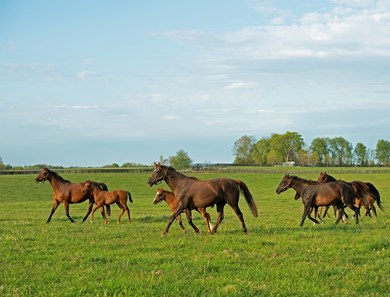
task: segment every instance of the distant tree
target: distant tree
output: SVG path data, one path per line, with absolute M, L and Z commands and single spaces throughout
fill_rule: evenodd
M 271 149 L 273 150 L 281 156 L 284 162 L 287 162 L 296 160 L 299 153 L 304 146 L 304 142 L 302 137 L 299 133 L 287 131 L 285 134 L 272 134 L 270 141 L 271 145 Z
M 340 166 L 350 165 L 352 161 L 352 144 L 342 137 L 336 137 L 331 139 L 330 140 L 330 149 L 334 164 Z
M 242 164 L 247 165 L 254 164 L 254 160 L 252 156 L 252 151 L 253 151 L 256 140 L 253 136 L 249 136 L 245 135 L 239 139 L 235 141 L 233 149 L 233 153 L 235 157 L 234 163 L 237 164 Z
M 390 142 L 386 140 L 382 139 L 379 139 L 376 146 L 376 157 L 380 165 L 382 165 L 386 166 L 390 165 Z
M 163 165 L 168 165 L 169 164 L 169 160 L 164 158 L 162 154 L 161 156 L 160 154 L 159 163 Z
M 260 165 L 266 165 L 267 163 L 267 156 L 271 149 L 270 138 L 261 138 L 254 146 L 252 152 L 252 160 L 253 158 L 255 164 Z
M 367 159 L 367 150 L 366 146 L 362 143 L 357 143 L 354 150 L 354 153 L 356 157 L 357 164 L 361 166 L 366 166 L 368 162 Z
M 272 149 L 271 149 L 267 155 L 267 164 L 271 165 L 272 166 L 276 166 L 274 165 L 280 164 L 284 161 L 279 153 Z
M 177 151 L 175 156 L 173 156 L 169 157 L 169 162 L 173 168 L 178 169 L 178 170 L 187 168 L 191 167 L 192 161 L 192 160 L 188 155 L 188 153 L 181 149 L 182 150 Z
M 5 168 L 5 164 L 3 162 L 1 155 L 0 156 L 0 171 L 3 171 Z
M 318 165 L 325 165 L 327 160 L 329 156 L 330 149 L 329 148 L 329 141 L 330 139 L 326 137 L 319 137 L 314 139 L 313 139 L 309 148 L 312 152 L 317 154 L 319 160 Z

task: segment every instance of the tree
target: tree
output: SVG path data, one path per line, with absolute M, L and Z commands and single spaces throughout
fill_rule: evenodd
M 162 154 L 161 156 L 160 154 L 159 163 L 163 165 L 168 165 L 169 161 L 169 160 L 164 158 Z
M 292 160 L 296 159 L 299 153 L 304 146 L 304 142 L 302 137 L 299 133 L 287 131 L 285 134 L 273 134 L 271 137 L 271 149 L 280 155 L 285 162 L 294 161 Z
M 367 161 L 368 157 L 367 153 L 367 149 L 365 145 L 362 143 L 357 143 L 354 150 L 355 157 L 356 155 L 357 164 L 361 166 L 366 166 L 368 162 Z
M 270 151 L 271 146 L 270 142 L 270 138 L 262 138 L 254 145 L 252 153 L 252 157 L 254 161 L 254 163 L 260 165 L 264 165 L 268 164 L 267 161 L 267 156 Z
M 4 170 L 5 167 L 5 163 L 4 165 L 1 155 L 0 156 L 0 172 Z
M 255 137 L 251 136 L 244 135 L 239 139 L 235 141 L 233 149 L 233 153 L 235 156 L 234 164 L 240 164 L 247 165 L 254 164 L 254 159 L 253 161 L 252 153 L 254 146 L 256 142 Z
M 386 140 L 383 139 L 379 139 L 376 146 L 376 157 L 378 160 L 379 164 L 386 166 L 390 165 L 390 142 Z
M 334 164 L 339 166 L 350 165 L 352 161 L 352 144 L 342 137 L 336 137 L 331 139 L 330 140 L 330 149 Z
M 325 165 L 327 160 L 329 156 L 329 138 L 325 137 L 319 137 L 314 139 L 313 139 L 309 148 L 314 154 L 315 152 L 318 157 L 319 161 L 319 165 Z
M 179 170 L 191 167 L 192 161 L 192 160 L 188 155 L 188 153 L 181 149 L 182 150 L 177 151 L 175 156 L 173 156 L 169 157 L 169 161 L 172 167 Z

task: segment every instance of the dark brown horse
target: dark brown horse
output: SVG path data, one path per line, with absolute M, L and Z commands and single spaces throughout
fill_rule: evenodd
M 121 217 L 126 211 L 129 223 L 131 222 L 130 211 L 127 205 L 128 198 L 131 203 L 133 202 L 131 195 L 129 191 L 121 190 L 116 190 L 110 191 L 102 190 L 95 182 L 91 181 L 86 181 L 82 190 L 83 193 L 92 193 L 93 197 L 96 207 L 92 211 L 91 218 L 91 222 L 95 221 L 94 220 L 94 213 L 99 207 L 105 224 L 108 224 L 108 220 L 105 214 L 104 207 L 111 204 L 116 203 L 121 210 L 121 211 L 116 222 L 120 223 Z
M 344 204 L 351 208 L 355 213 L 355 217 L 356 225 L 358 222 L 358 210 L 354 205 L 355 192 L 352 186 L 345 182 L 337 181 L 335 182 L 320 184 L 308 185 L 302 188 L 301 194 L 304 207 L 304 209 L 300 226 L 303 226 L 304 222 L 307 217 L 317 224 L 319 223 L 316 219 L 311 217 L 311 208 L 321 206 L 326 206 L 335 205 L 339 214 L 335 224 L 338 224 L 344 213 Z M 280 193 L 284 190 L 288 189 L 287 185 L 295 184 L 295 187 L 299 187 L 296 185 L 303 182 L 286 175 L 282 180 L 276 191 Z
M 224 206 L 227 204 L 232 208 L 240 220 L 244 233 L 248 233 L 244 220 L 243 215 L 238 205 L 240 190 L 244 195 L 253 215 L 257 218 L 258 214 L 256 204 L 246 184 L 241 181 L 227 178 L 219 178 L 208 180 L 200 180 L 188 177 L 178 172 L 173 168 L 156 163 L 155 168 L 147 183 L 152 186 L 164 180 L 173 192 L 178 202 L 177 208 L 170 218 L 168 223 L 162 234 L 166 235 L 174 219 L 185 209 L 205 208 L 217 204 L 218 219 L 216 224 L 211 231 L 212 234 L 216 232 L 224 217 Z
M 73 183 L 63 178 L 55 172 L 47 168 L 43 168 L 39 174 L 35 179 L 36 182 L 42 182 L 49 181 L 53 189 L 54 193 L 53 197 L 54 203 L 50 214 L 46 222 L 49 223 L 54 213 L 58 207 L 61 202 L 64 206 L 66 215 L 72 223 L 74 220 L 70 217 L 69 212 L 69 204 L 80 203 L 89 200 L 89 203 L 87 213 L 83 219 L 83 223 L 86 220 L 90 213 L 91 213 L 94 201 L 93 198 L 92 193 L 83 193 L 82 189 L 85 183 L 86 182 L 78 183 Z M 93 182 L 102 189 L 107 190 L 107 186 L 103 183 L 97 183 Z M 107 213 L 110 214 L 110 208 L 108 205 L 107 209 Z
M 173 193 L 169 191 L 167 191 L 162 188 L 158 188 L 155 197 L 153 201 L 154 204 L 159 204 L 162 200 L 166 202 L 170 208 L 172 213 L 175 211 L 178 205 L 177 200 Z M 210 216 L 205 210 L 205 208 L 194 209 L 201 213 L 205 220 L 206 224 L 208 228 L 208 232 L 210 233 L 213 227 L 210 220 Z M 187 209 L 183 210 L 185 211 L 187 218 L 188 222 L 192 227 L 197 234 L 200 230 L 193 224 L 192 219 L 191 211 Z M 184 225 L 182 224 L 181 215 L 179 214 L 176 218 L 178 222 L 184 233 L 186 232 Z
M 294 197 L 295 200 L 297 200 L 301 197 L 303 197 L 304 190 L 308 187 L 306 186 L 320 184 L 316 181 L 314 181 L 301 178 L 300 177 L 287 174 L 286 173 L 276 190 L 276 193 L 279 194 L 289 189 L 290 188 L 294 189 L 296 193 Z M 315 214 L 314 213 L 314 218 L 319 218 L 322 222 L 323 220 L 322 218 L 318 211 L 318 206 L 314 207 L 313 207 Z M 326 209 L 324 215 L 325 217 L 328 206 L 325 206 Z
M 377 215 L 376 209 L 373 202 L 376 202 L 379 208 L 383 211 L 383 207 L 381 203 L 379 191 L 376 188 L 372 183 L 355 180 L 356 181 L 349 182 L 354 186 L 355 190 L 359 188 L 363 191 L 364 195 L 364 199 L 360 199 L 359 200 L 357 196 L 355 200 L 355 205 L 360 209 L 362 203 L 365 210 L 364 216 L 371 216 L 371 209 L 376 217 Z M 324 183 L 329 182 L 336 181 L 336 179 L 325 171 L 320 173 L 318 177 L 318 182 Z

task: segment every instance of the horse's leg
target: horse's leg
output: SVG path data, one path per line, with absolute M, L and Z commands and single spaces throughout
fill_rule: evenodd
M 104 208 L 104 205 L 101 205 L 100 207 L 100 211 L 102 216 L 104 220 L 104 224 L 106 224 L 106 226 L 109 222 L 106 216 Z
M 166 234 L 167 236 L 167 234 L 172 223 L 175 219 L 183 210 L 183 208 L 181 207 L 177 207 L 176 209 L 171 216 L 163 232 L 164 237 Z
M 185 209 L 185 211 L 188 223 L 189 223 L 196 233 L 199 233 L 199 229 L 193 224 L 192 218 L 192 214 L 190 210 L 189 209 Z
M 123 207 L 119 201 L 116 202 L 116 203 L 121 210 L 121 211 L 118 217 L 117 222 L 118 223 L 120 223 L 121 218 L 123 214 L 125 211 L 124 207 Z
M 315 219 L 318 208 L 319 207 L 315 206 L 311 208 L 309 208 L 309 211 L 307 217 L 316 224 L 319 224 L 318 220 Z M 314 219 L 311 215 L 313 208 L 315 212 L 315 216 Z
M 236 206 L 232 206 L 232 208 L 236 214 L 239 219 L 241 223 L 243 232 L 246 234 L 247 234 L 247 230 L 244 220 L 243 215 L 238 205 L 234 205 Z
M 176 217 L 176 221 L 177 220 L 179 224 L 182 229 L 183 233 L 186 233 L 186 231 L 181 219 L 181 215 L 180 214 Z
M 60 203 L 56 200 L 54 200 L 53 206 L 50 214 L 48 218 L 46 223 L 49 223 L 50 222 L 52 217 L 54 213 L 58 207 Z
M 339 222 L 343 217 L 345 215 L 344 206 L 342 202 L 341 202 L 335 206 L 337 208 L 338 212 L 338 216 L 336 220 L 335 224 L 338 224 Z
M 217 230 L 217 229 L 221 223 L 224 218 L 224 207 L 226 203 L 227 202 L 224 201 L 217 203 L 217 209 L 218 217 L 217 222 L 213 228 L 212 227 L 211 234 L 215 234 Z
M 92 211 L 93 206 L 94 202 L 93 200 L 89 200 L 89 202 L 87 212 L 82 221 L 85 222 L 88 217 Z
M 76 222 L 70 217 L 69 212 L 69 203 L 67 201 L 63 201 L 64 206 L 66 215 L 72 223 Z
M 306 218 L 310 213 L 311 209 L 311 207 L 307 204 L 308 205 L 304 205 L 304 209 L 300 225 L 302 227 Z
M 95 209 L 94 207 L 91 213 L 91 221 L 89 222 L 93 223 L 94 221 L 94 214 L 96 210 L 101 206 L 97 205 L 96 205 Z
M 124 205 L 125 210 L 127 214 L 129 224 L 130 223 L 131 223 L 130 209 L 128 207 L 126 203 Z
M 208 231 L 210 234 L 213 227 L 211 221 L 211 219 L 209 213 L 206 212 L 206 208 L 198 208 L 198 210 L 201 214 L 205 221 L 208 229 Z

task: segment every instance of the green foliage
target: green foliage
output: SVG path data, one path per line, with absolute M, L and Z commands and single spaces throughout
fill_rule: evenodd
M 376 156 L 379 162 L 379 164 L 384 165 L 390 165 L 390 142 L 386 140 L 382 139 L 378 141 L 376 147 Z
M 189 157 L 188 153 L 181 149 L 182 150 L 177 151 L 175 156 L 173 156 L 169 157 L 169 163 L 175 168 L 179 170 L 182 169 L 190 168 L 192 163 L 192 159 Z
M 233 154 L 235 158 L 233 163 L 236 164 L 246 165 L 250 165 L 254 164 L 254 160 L 252 154 L 253 149 L 256 142 L 255 137 L 251 136 L 244 135 L 239 139 L 235 141 L 233 149 Z
M 0 296 L 352 296 L 386 296 L 390 283 L 388 269 L 390 262 L 390 212 L 378 212 L 378 218 L 362 218 L 359 226 L 352 223 L 352 213 L 347 209 L 351 223 L 334 225 L 334 218 L 327 218 L 325 224 L 316 225 L 306 222 L 303 228 L 298 227 L 302 211 L 302 203 L 293 199 L 293 190 L 277 195 L 274 191 L 284 174 L 209 173 L 197 174 L 198 178 L 230 177 L 243 180 L 252 192 L 260 212 L 258 218 L 252 217 L 245 201 L 241 196 L 240 205 L 250 234 L 244 235 L 237 217 L 229 207 L 225 206 L 225 218 L 215 236 L 208 235 L 202 217 L 194 211 L 194 222 L 201 231 L 196 235 L 184 221 L 188 233 L 183 234 L 175 221 L 166 237 L 161 235 L 171 213 L 166 204 L 152 205 L 156 189 L 145 185 L 149 174 L 96 174 L 63 174 L 64 178 L 77 182 L 91 179 L 106 183 L 110 189 L 125 189 L 131 191 L 135 203 L 129 204 L 134 222 L 115 224 L 119 209 L 113 204 L 110 225 L 103 225 L 103 219 L 96 214 L 94 224 L 80 222 L 86 211 L 87 203 L 70 205 L 70 213 L 76 220 L 75 224 L 69 223 L 61 204 L 49 225 L 45 223 L 52 205 L 52 190 L 49 183 L 39 184 L 34 182 L 35 175 L 0 175 L 0 203 L 1 207 L 0 230 Z M 370 181 L 378 188 L 385 206 L 390 190 L 387 173 L 365 174 L 348 173 L 334 176 L 339 179 Z M 301 174 L 303 178 L 316 179 L 320 170 L 312 174 Z M 216 209 L 208 208 L 213 224 L 216 220 Z M 327 171 L 333 175 L 332 168 Z

